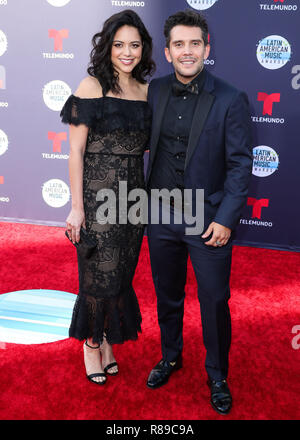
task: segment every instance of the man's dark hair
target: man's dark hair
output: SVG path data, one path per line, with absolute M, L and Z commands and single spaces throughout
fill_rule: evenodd
M 166 40 L 166 47 L 170 48 L 169 47 L 170 43 L 170 35 L 172 28 L 178 25 L 181 25 L 193 27 L 199 27 L 202 32 L 202 36 L 205 46 L 208 44 L 208 26 L 206 21 L 204 17 L 200 14 L 195 11 L 188 9 L 184 11 L 180 11 L 172 15 L 166 20 L 164 28 L 164 33 Z

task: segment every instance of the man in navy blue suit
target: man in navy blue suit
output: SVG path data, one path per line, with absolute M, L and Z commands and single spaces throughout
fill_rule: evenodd
M 238 223 L 247 195 L 252 166 L 250 119 L 247 95 L 205 70 L 204 61 L 209 56 L 208 29 L 205 19 L 195 11 L 187 10 L 176 13 L 167 19 L 164 31 L 166 39 L 165 56 L 175 69 L 173 74 L 152 80 L 149 87 L 148 100 L 153 112 L 153 122 L 147 178 L 147 190 L 178 189 L 184 193 L 187 188 L 192 191 L 192 210 L 197 201 L 195 193 L 198 188 L 204 190 L 204 233 L 195 235 L 186 234 L 187 225 L 183 220 L 180 224 L 173 220 L 177 206 L 170 198 L 171 221 L 167 224 L 160 219 L 155 225 L 150 219 L 147 229 L 152 273 L 157 296 L 158 320 L 161 332 L 162 360 L 151 370 L 147 383 L 148 387 L 155 388 L 164 385 L 175 371 L 182 367 L 182 357 L 183 341 L 182 334 L 187 261 L 189 254 L 197 281 L 206 358 L 205 363 L 213 408 L 221 414 L 228 414 L 232 405 L 232 397 L 226 380 L 228 373 L 228 359 L 231 337 L 231 322 L 228 301 L 230 297 L 229 281 L 230 277 L 233 232 Z

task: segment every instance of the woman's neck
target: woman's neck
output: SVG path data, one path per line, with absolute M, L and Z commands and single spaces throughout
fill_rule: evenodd
M 131 87 L 135 85 L 136 81 L 133 77 L 131 73 L 131 72 L 127 74 L 128 73 L 120 72 L 119 70 L 118 75 L 119 73 L 118 81 L 120 86 L 122 90 L 127 90 L 131 88 Z

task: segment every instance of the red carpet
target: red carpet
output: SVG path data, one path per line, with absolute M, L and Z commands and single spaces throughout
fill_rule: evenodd
M 300 419 L 299 398 L 300 387 L 299 374 L 300 349 L 292 348 L 292 328 L 299 323 L 300 254 L 296 253 L 241 247 L 234 247 L 231 286 L 232 339 L 229 381 L 234 400 L 233 409 L 227 417 L 220 416 L 210 407 L 204 360 L 205 355 L 201 333 L 199 307 L 193 270 L 189 267 L 186 294 L 184 332 L 184 368 L 176 373 L 167 385 L 157 390 L 146 389 L 145 384 L 149 371 L 160 358 L 160 338 L 157 322 L 155 296 L 151 277 L 147 241 L 145 237 L 134 283 L 143 316 L 143 332 L 138 341 L 116 346 L 114 352 L 119 363 L 120 373 L 117 377 L 110 377 L 103 388 L 89 383 L 85 377 L 82 355 L 82 343 L 70 339 L 48 344 L 30 345 L 0 344 L 0 419 L 80 420 L 89 419 L 123 420 L 128 419 L 180 420 L 209 419 Z M 1 286 L 0 293 L 28 289 L 50 289 L 77 292 L 77 269 L 74 249 L 66 239 L 62 228 L 16 224 L 0 223 Z

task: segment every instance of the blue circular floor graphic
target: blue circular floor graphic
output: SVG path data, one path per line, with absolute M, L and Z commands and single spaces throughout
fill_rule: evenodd
M 43 289 L 25 290 L 0 294 L 0 343 L 8 343 L 35 344 L 51 342 L 68 338 L 68 332 L 71 320 L 73 308 L 77 295 L 68 292 Z

